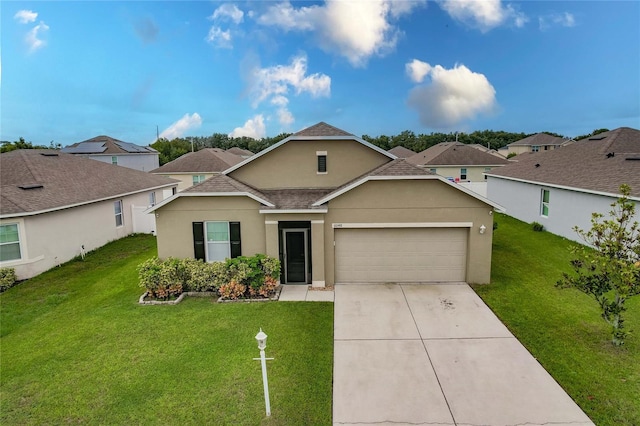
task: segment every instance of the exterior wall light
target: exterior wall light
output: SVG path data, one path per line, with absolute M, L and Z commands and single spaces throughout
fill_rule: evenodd
M 486 226 L 484 224 L 480 226 L 479 230 L 480 234 L 484 234 L 486 230 Z

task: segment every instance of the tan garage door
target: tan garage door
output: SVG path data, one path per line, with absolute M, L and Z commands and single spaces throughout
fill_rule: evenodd
M 362 282 L 443 282 L 465 281 L 466 273 L 466 253 L 468 228 L 369 228 L 365 229 L 335 229 L 335 271 L 337 283 Z

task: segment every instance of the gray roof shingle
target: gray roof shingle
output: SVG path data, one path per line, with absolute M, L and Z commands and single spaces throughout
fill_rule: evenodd
M 502 177 L 511 178 L 553 185 L 565 186 L 578 189 L 615 194 L 619 193 L 619 186 L 624 183 L 631 185 L 633 197 L 640 197 L 640 161 L 633 158 L 640 159 L 640 130 L 623 127 L 553 150 L 518 155 L 518 162 L 493 170 L 488 174 Z
M 416 154 L 416 152 L 402 146 L 397 146 L 387 151 L 388 152 L 394 155 L 399 158 L 407 158 L 412 156 Z
M 426 166 L 440 166 L 451 165 L 464 166 L 505 165 L 510 163 L 505 159 L 476 148 L 472 146 L 457 142 L 445 142 L 433 146 L 406 159 L 412 164 Z
M 299 131 L 292 136 L 318 136 L 322 137 L 341 136 L 354 136 L 354 135 L 343 130 L 339 129 L 324 122 L 319 122 L 319 123 Z
M 91 203 L 98 200 L 118 197 L 126 194 L 146 191 L 155 188 L 174 186 L 178 181 L 161 176 L 113 165 L 90 159 L 50 150 L 17 150 L 0 154 L 0 215 L 18 215 L 65 208 L 75 205 Z M 21 188 L 35 187 L 29 190 Z
M 551 136 L 545 133 L 538 133 L 515 142 L 508 145 L 511 146 L 531 146 L 535 145 L 539 146 L 550 145 L 561 145 L 568 140 L 560 137 Z
M 187 153 L 176 159 L 158 168 L 151 171 L 150 173 L 219 173 L 238 163 L 242 162 L 245 159 L 240 156 L 218 148 L 206 148 L 198 151 Z

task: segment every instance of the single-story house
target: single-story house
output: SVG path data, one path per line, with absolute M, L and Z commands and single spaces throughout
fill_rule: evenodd
M 619 196 L 619 188 L 622 183 L 632 186 L 631 199 L 636 201 L 640 219 L 640 130 L 622 127 L 564 146 L 553 151 L 521 154 L 518 162 L 491 171 L 488 175 L 488 198 L 506 208 L 507 214 L 526 222 L 539 222 L 550 232 L 579 242 L 577 234 L 572 230 L 575 225 L 587 231 L 591 226 L 590 219 L 593 212 L 608 214 L 610 206 Z
M 223 172 L 160 203 L 148 210 L 156 216 L 158 257 L 199 258 L 208 261 L 217 261 L 232 257 L 262 253 L 279 258 L 282 263 L 281 283 L 321 286 L 350 282 L 458 282 L 488 283 L 490 279 L 493 212 L 499 205 L 422 168 L 417 167 L 350 133 L 321 122 L 288 137 Z
M 234 165 L 241 162 L 246 158 L 218 148 L 205 148 L 198 151 L 187 153 L 172 161 L 160 167 L 150 171 L 151 173 L 168 177 L 179 181 L 178 191 L 182 191 L 211 177 L 220 173 Z
M 91 250 L 135 232 L 155 232 L 154 218 L 145 213 L 149 207 L 162 200 L 162 192 L 177 187 L 177 182 L 167 178 L 51 150 L 18 150 L 0 154 L 0 267 L 13 267 L 19 279 L 27 279 Z
M 86 157 L 107 163 L 147 172 L 159 167 L 159 153 L 154 149 L 148 146 L 142 146 L 131 143 L 118 140 L 105 135 L 101 135 L 93 138 L 64 147 L 61 151 L 65 153 Z
M 508 160 L 497 154 L 488 152 L 482 149 L 469 145 L 458 142 L 443 142 L 426 149 L 408 158 L 408 162 L 442 176 L 450 180 L 457 182 L 484 182 L 486 178 L 483 174 L 489 172 L 495 168 L 500 167 L 510 164 Z
M 407 158 L 412 156 L 416 154 L 417 153 L 405 147 L 399 145 L 387 151 L 390 153 L 399 158 Z
M 507 154 L 514 154 L 518 155 L 523 153 L 534 152 L 548 151 L 556 149 L 564 145 L 571 144 L 573 140 L 554 136 L 544 133 L 536 133 L 538 134 L 531 135 L 525 138 L 507 145 Z

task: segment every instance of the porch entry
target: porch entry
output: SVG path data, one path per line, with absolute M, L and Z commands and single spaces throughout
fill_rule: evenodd
M 280 254 L 282 269 L 282 274 L 281 281 L 285 284 L 304 284 L 308 283 L 311 275 L 310 254 L 310 222 L 283 222 L 279 223 L 280 231 Z

